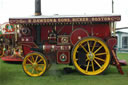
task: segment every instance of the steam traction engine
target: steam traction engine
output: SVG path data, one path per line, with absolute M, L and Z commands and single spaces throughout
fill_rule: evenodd
M 10 24 L 14 24 L 16 28 L 19 32 L 20 36 L 17 36 L 17 40 L 22 46 L 23 52 L 25 57 L 23 61 L 23 68 L 25 73 L 30 76 L 40 76 L 43 74 L 49 69 L 52 62 L 56 62 L 58 64 L 69 64 L 74 65 L 77 70 L 81 73 L 87 75 L 96 75 L 101 73 L 104 72 L 115 55 L 115 51 L 114 46 L 115 46 L 117 42 L 116 37 L 111 33 L 114 33 L 115 28 L 114 27 L 114 22 L 116 21 L 120 21 L 121 18 L 120 15 L 108 15 L 98 16 L 100 15 L 94 16 L 88 16 L 84 15 L 80 16 L 64 16 L 57 15 L 53 16 L 36 16 L 25 18 L 10 18 L 9 20 Z M 39 12 L 37 8 L 37 11 L 36 15 L 41 15 L 40 10 Z M 37 7 L 38 9 L 38 4 Z

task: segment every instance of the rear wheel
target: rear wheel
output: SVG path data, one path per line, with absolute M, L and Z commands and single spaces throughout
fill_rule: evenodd
M 36 76 L 34 77 L 39 76 L 40 76 L 44 74 L 47 69 L 48 64 L 47 61 L 47 60 L 43 54 L 36 52 L 32 52 L 34 53 L 31 53 L 26 56 L 25 57 L 22 64 L 24 72 L 28 75 L 31 76 Z
M 81 40 L 77 43 L 73 49 L 72 54 L 73 52 L 72 57 L 72 59 L 73 63 L 77 70 L 83 74 L 88 75 L 96 75 L 102 73 L 108 66 L 110 62 L 110 53 L 108 48 L 104 41 L 99 38 L 95 37 L 87 37 L 89 38 L 85 38 Z

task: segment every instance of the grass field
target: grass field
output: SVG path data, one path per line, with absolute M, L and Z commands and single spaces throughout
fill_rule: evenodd
M 30 77 L 26 75 L 23 71 L 22 66 L 21 64 L 17 64 L 4 62 L 0 60 L 0 85 L 95 85 L 124 85 L 128 84 L 128 66 L 124 66 L 122 67 L 125 74 L 123 75 L 119 74 L 115 66 L 112 66 L 110 65 L 107 70 L 103 74 L 95 76 L 89 76 L 81 75 L 79 72 L 75 71 L 74 67 L 71 67 L 74 69 L 73 73 L 64 73 L 66 72 L 62 69 L 65 67 L 70 67 L 67 65 L 55 65 L 57 64 L 52 65 L 51 69 L 45 73 L 46 74 L 40 77 Z M 128 53 L 118 53 L 119 60 L 120 59 L 125 59 L 128 63 Z

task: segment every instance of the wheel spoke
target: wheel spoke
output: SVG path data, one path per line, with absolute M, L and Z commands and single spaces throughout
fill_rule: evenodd
M 39 71 L 43 71 L 44 70 L 40 67 L 37 68 L 38 73 Z
M 88 61 L 89 59 L 88 58 L 84 61 Z
M 39 72 L 36 68 L 35 72 L 38 74 Z
M 88 52 L 82 44 L 80 42 L 80 45 L 87 54 Z M 87 58 L 88 59 L 89 59 L 88 55 Z
M 87 40 L 88 47 L 89 53 L 90 51 L 90 45 L 88 41 Z
M 31 60 L 28 58 L 26 59 L 32 64 L 33 64 Z
M 95 40 L 93 47 L 92 48 L 92 53 L 96 45 L 96 41 Z
M 80 45 L 87 54 L 88 52 L 82 44 L 80 42 Z
M 98 52 L 103 46 L 100 46 L 94 53 Z
M 95 60 L 94 61 L 101 69 L 101 65 Z
M 32 69 L 32 66 L 27 68 L 28 70 Z
M 34 57 L 32 55 L 32 60 L 34 63 Z
M 93 72 L 94 70 L 94 65 L 93 61 L 91 61 L 92 67 Z
M 31 73 L 33 74 L 34 72 L 34 68 L 33 68 Z
M 41 59 L 36 63 L 39 63 L 44 60 L 42 59 Z
M 89 60 L 86 68 L 86 72 L 87 72 L 89 67 L 90 62 Z
M 38 59 L 38 55 L 35 60 L 36 63 Z
M 105 60 L 97 57 L 95 57 L 95 59 L 105 62 Z
M 43 66 L 46 64 L 39 64 L 37 65 Z
M 99 53 L 95 54 L 96 56 L 108 54 L 106 53 Z

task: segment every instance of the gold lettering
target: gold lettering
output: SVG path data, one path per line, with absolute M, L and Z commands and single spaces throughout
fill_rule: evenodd
M 68 17 L 68 22 L 70 22 L 70 19 Z
M 31 23 L 31 19 L 30 20 L 29 18 L 28 23 Z
M 98 18 L 98 21 L 101 21 L 101 18 Z
M 88 21 L 88 18 L 83 18 L 83 21 Z
M 71 20 L 67 19 L 58 19 L 58 22 L 69 22 Z
M 40 22 L 43 22 L 43 19 L 40 19 Z
M 108 18 L 109 21 L 112 19 Z
M 102 22 L 103 20 L 104 22 L 104 18 L 100 18 Z
M 16 20 L 16 23 L 19 23 L 19 20 Z M 12 19 L 11 21 L 13 22 Z
M 36 19 L 33 19 L 33 23 L 36 23 Z
M 115 19 L 120 20 L 120 18 L 118 17 Z
M 114 19 L 115 18 L 111 17 L 111 21 L 114 21 Z
M 52 21 L 57 22 L 57 20 L 55 19 Z
M 95 21 L 98 21 L 98 18 L 95 18 Z
M 39 23 L 41 21 L 38 19 L 35 21 Z
M 23 23 L 23 20 L 20 20 L 20 23 Z
M 51 22 L 53 22 L 53 19 L 48 20 Z
M 79 21 L 82 21 L 82 18 L 79 18 Z
M 75 18 L 72 18 L 72 21 L 75 22 Z
M 89 18 L 86 18 L 86 21 L 89 21 Z
M 95 21 L 95 18 L 90 19 L 93 21 Z
M 104 18 L 105 21 L 108 21 L 108 18 Z
M 62 20 L 58 19 L 58 23 L 59 22 Z
M 47 22 L 46 18 L 45 20 L 44 18 L 44 22 Z

